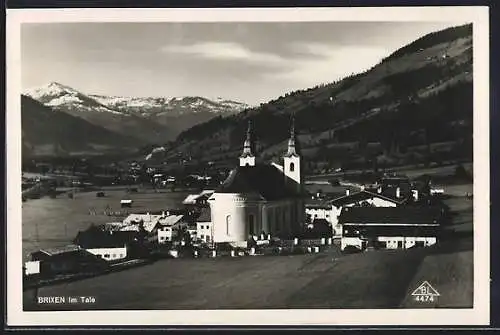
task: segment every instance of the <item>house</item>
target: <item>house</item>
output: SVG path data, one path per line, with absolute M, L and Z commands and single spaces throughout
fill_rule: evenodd
M 89 271 L 95 271 L 107 268 L 107 263 L 102 261 L 103 260 L 82 248 L 76 245 L 69 245 L 64 247 L 41 249 L 31 254 L 31 262 L 25 266 L 27 274 L 38 274 L 42 276 L 51 276 L 61 274 L 75 273 Z
M 213 190 L 205 190 L 198 194 L 190 194 L 184 199 L 182 203 L 185 205 L 191 205 L 203 207 L 208 207 L 208 202 L 207 202 L 210 197 L 214 192 Z
M 196 221 L 196 238 L 201 241 L 209 243 L 213 241 L 213 232 L 212 228 L 213 228 L 211 220 L 211 212 L 210 208 L 203 208 L 199 216 Z
M 184 215 L 169 215 L 161 218 L 156 225 L 152 229 L 148 231 L 152 237 L 158 241 L 158 243 L 163 244 L 163 243 L 172 242 L 177 235 L 179 230 L 183 227 L 187 228 L 187 224 L 183 221 Z
M 378 185 L 377 193 L 384 195 L 388 197 L 399 199 L 403 199 L 412 197 L 412 186 L 410 181 L 407 176 L 384 176 L 379 180 Z
M 213 237 L 215 243 L 230 243 L 234 245 L 247 246 L 246 242 L 254 236 L 264 233 L 282 237 L 293 237 L 301 231 L 305 220 L 304 200 L 305 196 L 302 189 L 301 157 L 296 148 L 295 130 L 293 124 L 287 150 L 283 158 L 283 165 L 261 163 L 256 155 L 250 122 L 249 124 L 242 154 L 239 159 L 239 166 L 233 169 L 223 183 L 219 186 L 208 200 L 211 208 L 211 221 L 213 225 Z
M 333 236 L 341 237 L 342 228 L 339 223 L 338 218 L 343 208 L 349 207 L 360 206 L 391 207 L 400 206 L 407 203 L 407 199 L 398 199 L 387 197 L 381 194 L 364 190 L 353 193 L 352 194 L 350 189 L 347 189 L 344 195 L 332 200 L 315 200 L 311 199 L 306 201 L 305 208 L 308 223 L 318 219 L 325 219 L 332 225 Z
M 339 218 L 339 222 L 342 226 L 341 250 L 348 248 L 362 250 L 369 247 L 393 249 L 410 248 L 416 246 L 430 246 L 437 242 L 444 213 L 443 208 L 413 206 L 404 206 L 400 207 L 347 207 L 343 209 Z
M 348 189 L 352 192 L 360 188 L 356 188 L 352 186 L 333 185 L 329 183 L 309 182 L 304 185 L 304 190 L 308 193 L 311 199 L 325 200 L 329 200 L 337 198 L 345 194 L 346 190 Z
M 79 232 L 74 240 L 74 243 L 88 252 L 101 258 L 109 262 L 113 262 L 126 259 L 130 256 L 129 252 L 133 247 L 135 245 L 139 244 L 141 239 L 140 232 L 132 231 L 105 231 L 96 226 L 92 226 L 84 232 Z
M 307 222 L 311 222 L 315 219 L 325 219 L 331 222 L 331 218 L 334 214 L 331 202 L 323 200 L 315 199 L 307 199 L 305 202 L 305 210 L 306 214 Z
M 350 193 L 331 201 L 332 209 L 331 222 L 337 232 L 341 231 L 341 227 L 338 218 L 343 208 L 352 207 L 394 207 L 401 206 L 407 203 L 407 198 L 399 199 L 388 197 L 379 193 L 375 193 L 365 190 L 354 193 Z
M 128 208 L 132 207 L 132 205 L 133 201 L 129 199 L 124 199 L 120 201 L 120 204 L 122 208 Z

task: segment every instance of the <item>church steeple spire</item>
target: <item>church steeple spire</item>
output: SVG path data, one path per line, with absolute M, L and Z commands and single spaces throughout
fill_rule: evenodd
M 290 133 L 290 137 L 288 143 L 288 147 L 287 151 L 286 156 L 290 157 L 291 156 L 298 156 L 296 148 L 296 144 L 295 125 L 295 118 L 296 117 L 292 116 L 291 127 Z
M 240 166 L 254 166 L 255 164 L 255 158 L 253 142 L 252 135 L 252 124 L 250 120 L 249 119 L 247 131 L 242 154 L 240 157 Z
M 297 151 L 296 144 L 295 121 L 294 115 L 292 116 L 290 133 L 290 137 L 288 143 L 288 148 L 283 158 L 284 168 L 284 173 L 286 177 L 286 181 L 290 179 L 294 181 L 296 186 L 297 190 L 301 190 L 301 158 Z
M 248 124 L 246 135 L 246 139 L 244 143 L 244 147 L 242 156 L 249 155 L 253 155 L 252 148 L 252 140 L 251 136 L 252 128 L 251 121 L 249 121 Z

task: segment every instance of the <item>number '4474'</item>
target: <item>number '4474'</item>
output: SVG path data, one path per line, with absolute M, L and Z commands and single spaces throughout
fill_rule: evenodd
M 415 300 L 419 302 L 434 302 L 435 300 L 434 296 L 432 295 L 417 295 L 419 296 L 415 296 Z

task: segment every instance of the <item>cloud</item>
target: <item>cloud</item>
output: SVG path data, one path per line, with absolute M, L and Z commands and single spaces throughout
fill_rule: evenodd
M 228 42 L 204 42 L 190 45 L 176 45 L 166 46 L 161 49 L 164 53 L 191 55 L 207 59 L 226 61 L 231 61 L 231 60 L 248 62 L 253 63 L 279 63 L 284 61 L 284 59 L 276 54 L 261 52 L 256 52 L 249 49 L 238 43 Z
M 317 43 L 297 43 L 290 47 L 292 52 L 299 53 L 307 57 L 296 58 L 287 60 L 289 63 L 290 71 L 278 73 L 269 73 L 264 76 L 268 79 L 275 80 L 288 80 L 301 82 L 304 85 L 314 85 L 334 81 L 352 73 L 358 73 L 367 70 L 379 62 L 390 53 L 386 48 L 373 46 L 354 46 L 332 45 Z

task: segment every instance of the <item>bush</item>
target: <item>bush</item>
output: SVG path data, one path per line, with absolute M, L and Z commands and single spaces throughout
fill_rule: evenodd
M 327 181 L 329 182 L 329 184 L 333 186 L 340 186 L 340 183 L 338 179 L 331 179 Z

